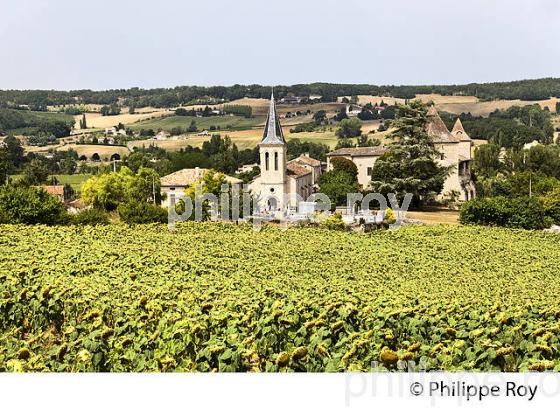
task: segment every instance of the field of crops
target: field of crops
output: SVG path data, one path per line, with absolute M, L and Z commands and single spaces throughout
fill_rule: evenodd
M 224 130 L 229 129 L 233 130 L 238 129 L 248 129 L 254 126 L 264 125 L 266 118 L 262 116 L 251 118 L 246 118 L 238 116 L 217 116 L 196 118 L 185 116 L 169 116 L 160 118 L 142 121 L 133 124 L 129 127 L 134 130 L 147 129 L 171 131 L 172 128 L 180 127 L 184 129 L 190 126 L 191 122 L 194 120 L 199 131 L 207 130 L 212 126 L 219 127 Z
M 364 235 L 307 228 L 282 231 L 270 226 L 257 233 L 251 227 L 190 222 L 171 234 L 165 226 L 47 227 L 0 226 L 0 371 L 334 371 L 370 369 L 372 362 L 379 362 L 382 369 L 396 369 L 398 360 L 422 362 L 428 370 L 560 370 L 560 276 L 560 240 L 554 234 L 471 227 L 416 227 Z

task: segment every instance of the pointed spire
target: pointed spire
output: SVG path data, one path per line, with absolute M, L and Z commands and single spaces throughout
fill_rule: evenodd
M 469 141 L 471 140 L 469 136 L 464 129 L 464 128 L 460 119 L 461 118 L 457 118 L 451 133 L 462 141 Z
M 428 134 L 432 137 L 433 141 L 438 143 L 445 142 L 459 142 L 459 139 L 450 132 L 441 118 L 436 108 L 432 104 L 429 108 L 427 112 L 428 121 L 426 125 L 426 130 Z
M 267 119 L 262 139 L 260 144 L 285 144 L 285 140 L 283 134 L 282 128 L 276 110 L 274 98 L 273 89 L 272 88 L 269 110 Z

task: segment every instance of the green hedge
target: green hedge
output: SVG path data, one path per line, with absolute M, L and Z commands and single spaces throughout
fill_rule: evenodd
M 463 203 L 460 210 L 460 221 L 464 224 L 471 224 L 497 226 L 513 228 L 532 229 L 542 229 L 550 225 L 549 220 L 545 215 L 544 207 L 538 199 L 526 197 L 512 198 L 500 197 L 479 198 Z
M 51 225 L 66 224 L 69 218 L 63 205 L 59 200 L 42 189 L 39 188 L 9 185 L 0 186 L 0 223 L 9 224 L 40 224 Z

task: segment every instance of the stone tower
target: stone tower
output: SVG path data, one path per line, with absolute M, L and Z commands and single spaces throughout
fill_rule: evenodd
M 274 212 L 283 211 L 285 207 L 287 147 L 276 110 L 273 92 L 272 91 L 268 115 L 262 139 L 259 145 L 261 175 L 260 204 L 265 210 Z

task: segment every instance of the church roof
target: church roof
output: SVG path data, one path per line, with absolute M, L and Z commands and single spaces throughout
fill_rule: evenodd
M 273 92 L 272 91 L 268 115 L 262 139 L 259 145 L 272 144 L 280 144 L 282 145 L 286 143 L 276 109 L 275 105 Z
M 365 147 L 345 148 L 339 149 L 331 152 L 326 155 L 328 156 L 380 156 L 387 152 L 387 148 L 380 146 L 376 146 L 374 147 Z
M 461 121 L 458 117 L 451 132 L 454 136 L 458 137 L 461 141 L 471 141 L 471 139 L 464 129 Z
M 460 141 L 460 139 L 452 134 L 447 128 L 434 106 L 431 106 L 428 110 L 427 114 L 428 118 L 428 122 L 426 128 L 426 130 L 432 138 L 434 143 L 455 143 Z

